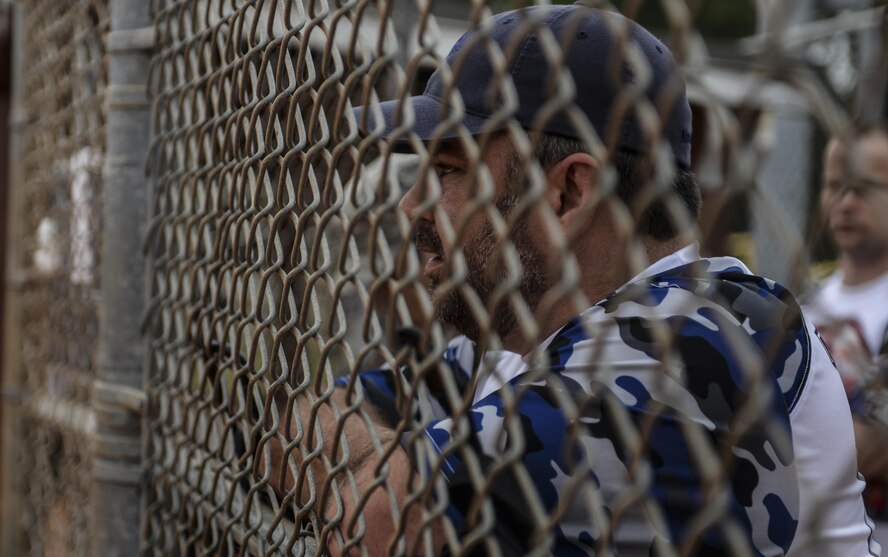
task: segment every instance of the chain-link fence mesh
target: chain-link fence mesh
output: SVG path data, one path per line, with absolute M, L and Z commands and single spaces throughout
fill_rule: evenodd
M 156 135 L 152 167 L 158 185 L 151 245 L 153 257 L 150 492 L 143 539 L 147 553 L 306 553 L 317 542 L 326 549 L 438 553 L 443 544 L 451 554 L 535 552 L 624 549 L 666 529 L 662 513 L 678 512 L 656 492 L 670 485 L 646 445 L 658 446 L 679 404 L 659 385 L 650 404 L 620 406 L 618 363 L 593 355 L 570 374 L 554 373 L 560 353 L 532 351 L 556 330 L 541 320 L 549 312 L 572 315 L 584 310 L 578 267 L 588 263 L 568 248 L 558 213 L 546 212 L 540 166 L 529 162 L 533 139 L 516 123 L 497 135 L 463 132 L 449 143 L 421 142 L 405 124 L 399 132 L 420 154 L 417 162 L 396 157 L 391 136 L 359 134 L 352 108 L 365 105 L 370 118 L 379 100 L 408 92 L 425 65 L 441 62 L 432 5 L 421 5 L 414 21 L 399 21 L 393 4 L 369 2 L 336 4 L 287 2 L 231 4 L 210 2 L 202 5 L 160 4 L 156 10 L 161 43 L 155 63 Z M 697 499 L 672 548 L 680 553 L 722 542 L 737 555 L 761 549 L 744 540 L 724 502 L 732 497 L 730 475 L 737 463 L 713 446 L 705 430 L 686 423 L 680 427 L 701 485 L 687 487 Z M 535 238 L 557 254 L 542 298 L 516 277 L 515 264 L 548 265 L 522 235 L 531 218 L 540 218 L 548 229 Z M 520 54 L 517 47 L 487 42 L 494 80 L 491 94 L 507 98 L 490 120 L 518 118 L 512 94 L 506 68 Z M 504 141 L 512 142 L 529 197 L 503 204 L 496 157 Z M 746 392 L 774 396 L 762 369 L 774 364 L 750 354 Z M 670 4 L 679 46 L 689 40 L 689 15 L 679 2 Z M 444 95 L 460 96 L 459 72 L 471 72 L 458 57 L 444 77 Z M 590 318 L 582 335 L 606 339 L 621 322 Z M 541 67 L 536 78 L 559 81 L 560 43 L 547 44 L 554 72 Z M 482 23 L 486 9 L 475 9 L 469 19 L 479 45 L 495 31 Z M 667 324 L 654 333 L 666 353 L 683 333 Z M 765 431 L 772 427 L 767 411 L 750 400 L 749 421 Z M 756 164 L 754 133 L 729 154 Z M 682 376 L 663 354 L 654 359 L 664 382 Z M 529 355 L 516 364 L 506 356 L 479 356 L 504 347 Z M 594 463 L 616 450 L 624 464 L 614 471 Z M 396 205 L 416 178 L 407 211 L 399 214 Z M 554 112 L 573 101 L 566 94 L 541 108 Z M 460 117 L 439 125 L 439 138 L 460 127 Z M 477 342 L 473 359 L 462 336 L 446 344 L 461 331 Z M 487 235 L 486 257 L 480 256 L 473 234 Z M 450 280 L 435 270 L 446 251 Z M 743 446 L 745 432 L 733 430 L 727 442 Z M 756 172 L 749 167 L 735 170 L 746 183 Z M 497 280 L 482 291 L 488 264 Z M 737 121 L 726 120 L 717 132 L 730 134 Z M 422 264 L 406 240 L 416 235 Z M 429 299 L 421 282 L 432 281 L 435 292 Z M 423 223 L 434 223 L 434 231 L 422 236 Z M 337 376 L 351 388 L 334 389 Z M 496 390 L 490 381 L 512 384 Z M 622 396 L 640 396 L 626 386 Z
M 790 18 L 777 4 L 757 3 L 762 33 L 735 45 L 751 72 L 730 72 L 704 49 L 691 2 L 660 1 L 660 33 L 682 64 L 696 118 L 693 167 L 709 200 L 735 199 L 692 225 L 693 199 L 660 202 L 661 226 L 679 233 L 640 233 L 637 223 L 682 174 L 671 149 L 691 138 L 664 139 L 670 96 L 648 99 L 642 86 L 657 70 L 636 42 L 627 39 L 593 70 L 621 84 L 623 108 L 636 111 L 640 143 L 618 155 L 624 136 L 591 117 L 573 95 L 588 79 L 569 73 L 571 48 L 590 40 L 582 18 L 599 18 L 610 36 L 625 39 L 626 24 L 579 8 L 565 35 L 548 33 L 536 12 L 491 19 L 510 5 L 376 1 L 152 0 L 154 54 L 149 74 L 153 129 L 148 167 L 153 199 L 144 252 L 150 260 L 150 294 L 144 324 L 148 344 L 142 525 L 142 555 L 486 554 L 750 555 L 828 550 L 831 520 L 859 538 L 865 521 L 837 518 L 855 484 L 812 486 L 809 459 L 819 444 L 801 438 L 797 406 L 821 351 L 781 288 L 724 259 L 686 265 L 695 258 L 683 251 L 664 268 L 644 269 L 695 237 L 716 251 L 733 247 L 715 234 L 750 230 L 759 268 L 800 289 L 812 238 L 818 148 L 812 137 L 839 129 L 859 75 L 810 71 L 811 60 L 835 60 L 836 49 L 804 50 L 809 38 L 780 32 Z M 20 365 L 14 370 L 20 386 L 18 479 L 22 555 L 81 555 L 89 552 L 91 463 L 96 420 L 91 405 L 100 301 L 98 280 L 105 114 L 107 7 L 106 2 L 24 2 L 24 106 L 30 118 L 22 133 L 23 209 L 16 228 L 22 259 Z M 422 115 L 404 100 L 422 91 L 436 67 L 437 97 L 449 110 L 422 134 Z M 621 174 L 632 171 L 646 189 L 627 207 L 618 203 Z M 526 131 L 557 121 L 571 127 L 581 146 Z M 535 34 L 534 44 L 495 41 L 497 24 Z M 531 50 L 547 63 L 522 82 L 513 74 Z M 527 121 L 521 92 L 533 86 L 546 92 Z M 884 10 L 871 10 L 869 21 L 841 19 L 852 34 L 867 32 Z M 469 101 L 472 74 L 492 112 L 482 115 Z M 454 60 L 444 59 L 457 37 L 468 28 L 473 33 Z M 388 128 L 380 123 L 388 99 L 401 99 Z M 853 450 L 833 459 L 836 471 L 853 469 Z M 620 5 L 633 18 L 640 2 Z M 654 280 L 629 280 L 643 271 Z
M 90 532 L 87 526 L 95 503 L 91 494 L 91 443 L 95 425 L 91 396 L 96 364 L 96 344 L 98 325 L 102 187 L 101 176 L 106 128 L 104 102 L 106 81 L 104 35 L 108 30 L 107 2 L 45 2 L 21 5 L 25 59 L 28 65 L 19 87 L 23 95 L 19 110 L 27 117 L 21 131 L 19 168 L 23 181 L 16 193 L 18 211 L 11 214 L 18 285 L 19 322 L 14 325 L 20 343 L 17 365 L 5 370 L 7 384 L 18 384 L 20 404 L 13 438 L 4 439 L 4 452 L 15 457 L 5 461 L 16 477 L 14 493 L 4 493 L 5 498 L 16 503 L 13 531 L 7 531 L 20 555 L 71 555 L 88 553 Z

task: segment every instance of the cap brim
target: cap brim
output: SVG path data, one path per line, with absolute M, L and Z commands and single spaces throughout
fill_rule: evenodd
M 427 95 L 419 95 L 407 98 L 403 103 L 399 100 L 392 100 L 379 103 L 379 110 L 367 110 L 368 107 L 355 107 L 353 112 L 362 134 L 381 133 L 382 138 L 391 140 L 401 147 L 409 146 L 411 139 L 411 131 L 421 142 L 428 142 L 435 138 L 442 140 L 457 138 L 462 127 L 471 135 L 477 135 L 484 131 L 490 131 L 488 118 L 465 113 L 457 122 L 449 122 L 440 101 Z M 382 123 L 377 121 L 380 111 L 383 119 Z

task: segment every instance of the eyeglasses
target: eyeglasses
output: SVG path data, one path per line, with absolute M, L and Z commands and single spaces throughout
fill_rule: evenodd
M 842 199 L 847 192 L 852 192 L 857 196 L 861 198 L 870 198 L 877 195 L 888 195 L 888 184 L 881 183 L 870 179 L 858 179 L 854 180 L 833 180 L 824 184 L 824 194 L 828 199 L 835 200 Z

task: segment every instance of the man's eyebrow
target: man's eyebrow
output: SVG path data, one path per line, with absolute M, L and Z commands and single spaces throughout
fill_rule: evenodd
M 462 160 L 468 160 L 466 153 L 459 141 L 448 141 L 440 144 L 431 154 L 432 157 L 445 156 Z

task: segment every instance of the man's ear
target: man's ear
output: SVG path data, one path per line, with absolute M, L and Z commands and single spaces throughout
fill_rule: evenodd
M 587 221 L 597 206 L 600 199 L 600 189 L 601 163 L 592 155 L 585 153 L 573 153 L 552 166 L 547 172 L 548 192 L 547 196 L 555 214 L 562 221 L 566 228 L 574 228 Z

